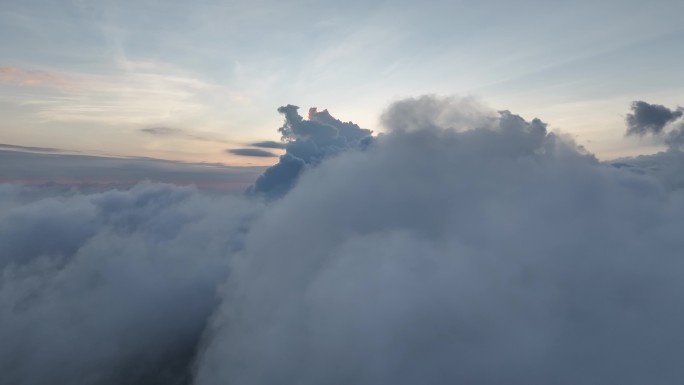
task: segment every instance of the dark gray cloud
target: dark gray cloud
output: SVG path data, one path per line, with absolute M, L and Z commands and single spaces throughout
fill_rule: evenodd
M 286 143 L 273 141 L 263 141 L 259 142 L 251 143 L 250 146 L 263 148 L 278 149 L 285 149 L 286 147 Z
M 64 150 L 55 148 L 38 147 L 28 146 L 24 146 L 0 143 L 0 151 L 1 149 L 32 152 L 60 153 L 65 152 Z
M 264 204 L 254 197 L 213 195 L 192 188 L 144 183 L 131 188 L 87 193 L 0 183 L 0 372 L 5 383 L 35 385 L 59 383 L 144 384 L 403 384 L 676 384 L 684 375 L 680 360 L 684 353 L 682 326 L 684 193 L 681 152 L 670 151 L 647 157 L 621 160 L 617 167 L 601 163 L 564 137 L 549 132 L 541 120 L 528 120 L 508 111 L 495 112 L 455 99 L 404 101 L 387 109 L 388 132 L 361 151 L 354 145 L 311 163 L 293 153 L 314 154 L 308 146 L 296 147 L 263 175 L 275 172 L 269 191 L 282 189 L 283 197 Z M 331 137 L 312 127 L 296 127 L 301 135 Z M 296 126 L 301 122 L 291 108 L 283 111 Z M 407 122 L 397 121 L 392 111 L 401 111 Z
M 631 108 L 632 112 L 628 114 L 626 118 L 627 128 L 627 135 L 636 135 L 643 136 L 647 134 L 659 135 L 667 124 L 681 117 L 684 112 L 680 109 L 676 110 L 672 110 L 662 105 L 650 104 L 643 101 L 633 101 Z
M 263 150 L 259 149 L 243 148 L 236 149 L 229 149 L 225 152 L 232 154 L 241 156 L 256 157 L 275 157 L 278 156 L 268 151 Z
M 636 101 L 632 103 L 632 113 L 628 114 L 626 119 L 627 125 L 627 135 L 634 135 L 643 136 L 649 134 L 661 139 L 666 146 L 671 150 L 678 151 L 684 149 L 684 121 L 678 121 L 684 114 L 684 109 L 680 107 L 675 110 L 670 109 L 664 106 L 655 104 L 651 104 L 641 101 Z
M 320 163 L 323 159 L 342 152 L 354 149 L 362 149 L 370 143 L 372 131 L 361 127 L 351 122 L 343 122 L 332 117 L 327 110 L 319 111 L 315 108 L 310 108 L 307 121 L 298 114 L 299 107 L 293 105 L 281 106 L 278 111 L 285 116 L 285 123 L 279 130 L 285 143 L 286 154 L 280 157 L 280 162 L 270 168 L 258 178 L 254 185 L 248 192 L 251 194 L 274 198 L 281 196 L 293 186 L 300 174 L 308 166 L 314 166 Z

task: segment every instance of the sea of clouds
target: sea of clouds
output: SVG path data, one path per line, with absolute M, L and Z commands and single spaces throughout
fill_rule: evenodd
M 387 133 L 379 135 L 312 109 L 305 120 L 294 106 L 281 107 L 286 154 L 243 196 L 225 196 L 188 187 L 143 182 L 130 189 L 87 191 L 0 184 L 0 382 L 10 384 L 301 384 L 679 384 L 684 375 L 684 233 L 684 156 L 675 144 L 683 124 L 681 111 L 634 103 L 627 119 L 629 134 L 658 135 L 670 146 L 666 153 L 609 163 L 602 162 L 561 134 L 551 133 L 540 119 L 528 121 L 508 111 L 492 111 L 471 99 L 426 96 L 393 103 L 381 117 Z

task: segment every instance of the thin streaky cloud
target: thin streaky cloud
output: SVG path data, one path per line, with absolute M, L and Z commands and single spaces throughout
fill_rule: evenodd
M 227 153 L 240 156 L 257 157 L 276 157 L 277 155 L 273 153 L 264 150 L 248 148 L 239 148 L 237 149 L 230 149 L 226 150 Z
M 139 132 L 158 137 L 180 138 L 199 141 L 222 143 L 231 143 L 224 139 L 212 137 L 205 134 L 195 133 L 194 131 L 182 129 L 176 127 L 160 126 L 153 126 L 139 129 Z
M 64 88 L 71 85 L 71 81 L 65 77 L 52 73 L 40 70 L 29 70 L 12 67 L 0 67 L 0 80 L 10 83 L 27 86 L 50 86 L 58 88 Z
M 61 149 L 55 148 L 43 147 L 25 146 L 9 144 L 0 143 L 0 149 L 20 151 L 31 152 L 59 153 L 67 152 Z
M 286 148 L 286 144 L 282 142 L 272 141 L 261 141 L 259 142 L 251 143 L 250 146 L 255 147 L 274 149 L 284 149 Z
M 174 136 L 182 133 L 182 130 L 175 128 L 162 126 L 153 127 L 143 128 L 139 130 L 144 133 L 157 136 Z

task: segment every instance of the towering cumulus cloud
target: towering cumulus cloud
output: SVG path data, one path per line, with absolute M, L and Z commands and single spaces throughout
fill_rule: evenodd
M 351 122 L 346 123 L 338 120 L 331 116 L 327 110 L 318 112 L 316 108 L 310 108 L 307 121 L 297 113 L 299 107 L 292 105 L 279 107 L 278 111 L 285 116 L 285 123 L 279 130 L 285 143 L 286 154 L 282 156 L 277 164 L 266 170 L 264 174 L 259 178 L 249 192 L 254 194 L 272 198 L 280 197 L 292 188 L 302 171 L 308 166 L 314 166 L 320 163 L 325 158 L 347 150 L 365 147 L 371 140 L 371 130 L 363 129 Z
M 420 100 L 390 107 L 384 121 L 400 123 L 397 130 L 379 138 L 367 150 L 333 158 L 303 176 L 293 190 L 253 225 L 224 293 L 224 301 L 206 335 L 207 347 L 200 361 L 197 384 L 608 384 L 676 383 L 684 374 L 679 358 L 684 354 L 683 311 L 684 236 L 684 197 L 681 191 L 668 191 L 655 179 L 604 165 L 561 137 L 547 132 L 542 121 L 528 122 L 509 112 L 474 117 L 472 111 L 423 111 Z M 440 122 L 490 122 L 483 126 L 441 127 Z
M 525 384 L 678 384 L 683 377 L 684 271 L 684 186 L 647 167 L 615 167 L 601 162 L 536 119 L 529 121 L 508 111 L 494 112 L 470 99 L 423 97 L 393 103 L 382 117 L 387 133 L 369 140 L 370 132 L 313 109 L 307 121 L 292 106 L 282 107 L 287 154 L 259 180 L 249 197 L 220 197 L 189 188 L 144 183 L 129 190 L 94 193 L 35 191 L 11 185 L 0 186 L 0 378 L 10 384 L 301 384 Z M 684 161 L 677 148 L 657 157 L 659 165 Z

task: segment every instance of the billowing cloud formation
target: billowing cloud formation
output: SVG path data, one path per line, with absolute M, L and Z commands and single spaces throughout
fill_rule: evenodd
M 299 107 L 292 105 L 279 107 L 278 111 L 285 116 L 285 123 L 279 130 L 285 143 L 286 154 L 280 157 L 279 163 L 266 170 L 263 175 L 259 177 L 249 193 L 270 198 L 280 197 L 288 191 L 295 183 L 300 174 L 308 165 L 315 166 L 324 159 L 347 150 L 364 148 L 370 142 L 372 131 L 362 128 L 351 122 L 342 122 L 331 116 L 327 110 L 318 112 L 316 108 L 310 108 L 307 121 L 297 113 Z
M 366 151 L 349 153 L 329 160 L 304 175 L 295 188 L 254 224 L 247 237 L 242 256 L 235 264 L 223 303 L 206 338 L 208 346 L 200 361 L 196 384 L 314 384 L 337 383 L 370 384 L 535 384 L 676 383 L 684 374 L 679 358 L 684 352 L 682 296 L 684 203 L 682 191 L 668 191 L 654 178 L 603 165 L 557 135 L 546 133 L 540 121 L 528 122 L 506 111 L 488 125 L 447 129 L 438 126 L 399 128 L 375 141 Z M 468 119 L 472 111 L 449 111 L 455 121 Z
M 253 157 L 276 157 L 276 155 L 268 151 L 263 150 L 259 149 L 243 148 L 233 149 L 226 150 L 226 152 L 235 155 Z
M 652 134 L 656 135 L 661 133 L 667 124 L 681 117 L 684 113 L 681 109 L 674 111 L 664 106 L 655 104 L 650 104 L 643 101 L 633 101 L 631 108 L 632 112 L 627 115 L 626 120 L 628 128 L 627 135 L 636 135 L 643 136 L 647 134 Z
M 230 197 L 210 197 L 190 188 L 145 183 L 127 191 L 112 190 L 93 194 L 62 194 L 53 197 L 30 199 L 30 189 L 0 184 L 0 315 L 0 371 L 4 384 L 24 384 L 78 383 L 85 384 L 177 384 L 187 382 L 190 375 L 189 366 L 206 321 L 216 302 L 215 289 L 225 279 L 229 257 L 241 247 L 246 226 L 259 209 L 259 205 Z
M 426 110 L 408 100 L 389 108 L 384 122 L 398 121 L 393 111 L 401 111 L 410 123 L 391 127 L 362 151 L 338 151 L 334 157 L 309 163 L 289 153 L 280 160 L 293 161 L 293 188 L 281 199 L 262 205 L 259 199 L 210 196 L 192 189 L 146 183 L 126 191 L 36 197 L 22 188 L 4 184 L 0 189 L 0 253 L 3 266 L 0 285 L 0 372 L 8 383 L 37 385 L 54 383 L 141 384 L 417 384 L 607 384 L 677 383 L 684 375 L 679 358 L 684 354 L 683 259 L 684 191 L 666 173 L 603 164 L 562 137 L 549 132 L 541 120 L 528 121 L 508 111 L 471 110 L 458 101 L 422 100 L 450 111 Z M 659 167 L 683 160 L 674 151 L 650 160 Z M 303 122 L 286 107 L 287 122 Z M 422 125 L 426 116 L 449 116 Z M 301 131 L 323 136 L 323 131 L 304 127 Z
M 633 158 L 619 159 L 611 163 L 614 167 L 624 168 L 635 173 L 648 175 L 656 178 L 662 186 L 668 190 L 684 190 L 684 151 L 670 149 L 671 150 L 650 155 L 643 155 Z
M 670 149 L 679 150 L 684 150 L 684 122 L 680 122 L 677 126 L 675 126 L 672 130 L 668 132 L 665 138 L 665 143 Z
M 466 98 L 450 97 L 440 98 L 433 95 L 425 95 L 415 98 L 409 98 L 393 103 L 382 116 L 383 125 L 395 131 L 404 131 L 423 130 L 432 128 L 447 127 L 459 130 L 475 127 L 489 126 L 496 118 L 496 114 L 472 97 Z

